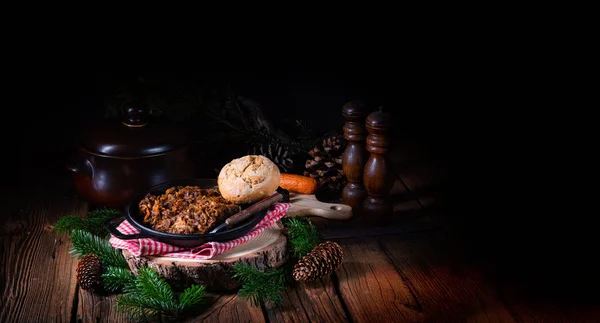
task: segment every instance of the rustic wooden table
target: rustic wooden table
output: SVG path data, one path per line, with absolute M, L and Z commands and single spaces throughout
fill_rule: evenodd
M 486 278 L 485 269 L 466 260 L 451 231 L 446 230 L 445 217 L 438 207 L 444 197 L 431 189 L 441 176 L 442 169 L 431 162 L 422 161 L 404 164 L 403 156 L 416 156 L 410 145 L 400 146 L 406 150 L 394 161 L 402 166 L 393 190 L 396 224 L 385 228 L 361 228 L 350 223 L 329 223 L 317 220 L 325 238 L 340 242 L 344 249 L 345 259 L 340 269 L 332 276 L 309 285 L 299 284 L 285 293 L 283 307 L 268 306 L 254 307 L 234 294 L 213 295 L 207 308 L 201 315 L 188 321 L 241 322 L 545 322 L 591 322 L 600 317 L 598 308 L 534 301 L 520 296 L 518 286 L 498 285 Z M 77 285 L 75 275 L 76 261 L 68 252 L 71 247 L 67 237 L 52 232 L 51 227 L 60 217 L 68 214 L 85 215 L 89 206 L 76 196 L 67 173 L 30 175 L 39 185 L 5 188 L 2 195 L 3 203 L 0 250 L 1 263 L 0 268 L 0 322 L 126 322 L 125 317 L 114 309 L 115 296 L 101 297 L 82 290 Z

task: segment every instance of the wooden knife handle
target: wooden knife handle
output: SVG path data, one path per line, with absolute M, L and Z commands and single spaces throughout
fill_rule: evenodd
M 256 213 L 264 210 L 283 199 L 283 195 L 277 192 L 276 192 L 271 195 L 241 211 L 226 219 L 225 221 L 228 225 L 237 223 L 245 219 L 249 216 Z

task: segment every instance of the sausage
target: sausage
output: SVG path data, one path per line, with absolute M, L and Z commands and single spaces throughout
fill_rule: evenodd
M 285 173 L 280 173 L 280 187 L 291 192 L 302 194 L 314 194 L 317 189 L 318 183 L 316 179 L 309 177 L 301 175 Z

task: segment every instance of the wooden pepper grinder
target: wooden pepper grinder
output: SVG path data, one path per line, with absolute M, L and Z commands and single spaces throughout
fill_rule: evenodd
M 364 201 L 362 210 L 364 223 L 378 225 L 383 225 L 391 223 L 393 212 L 393 207 L 391 202 L 388 197 L 394 183 L 394 174 L 392 166 L 387 156 L 390 144 L 389 129 L 390 131 L 391 115 L 380 106 L 379 110 L 369 114 L 366 120 L 366 127 L 369 134 L 366 140 L 366 149 L 370 152 L 370 156 L 365 166 L 363 178 L 364 184 L 369 196 Z
M 351 101 L 345 104 L 342 109 L 342 114 L 345 120 L 345 124 L 343 128 L 344 136 L 348 143 L 342 156 L 342 164 L 344 173 L 347 179 L 347 183 L 342 192 L 342 203 L 346 204 L 352 207 L 354 216 L 358 214 L 367 195 L 367 192 L 362 184 L 364 167 L 369 155 L 365 147 L 365 141 L 366 135 L 365 122 L 366 112 L 364 102 L 359 100 L 355 101 Z

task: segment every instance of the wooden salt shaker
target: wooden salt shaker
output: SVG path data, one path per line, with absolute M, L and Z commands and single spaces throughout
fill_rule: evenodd
M 362 184 L 364 167 L 369 155 L 365 147 L 365 141 L 366 135 L 365 122 L 366 112 L 364 102 L 358 100 L 347 102 L 342 109 L 342 114 L 345 120 L 345 124 L 343 128 L 344 136 L 348 143 L 342 156 L 342 164 L 344 173 L 347 179 L 347 183 L 342 192 L 342 203 L 352 207 L 355 218 L 362 207 L 364 201 L 367 196 L 367 192 Z
M 388 197 L 394 183 L 394 171 L 387 155 L 390 145 L 390 139 L 389 134 L 391 123 L 391 115 L 380 106 L 379 110 L 369 114 L 366 120 L 366 127 L 369 134 L 366 140 L 366 149 L 370 152 L 370 156 L 364 168 L 364 173 L 363 177 L 364 185 L 368 193 L 368 197 L 364 201 L 362 209 L 363 219 L 365 223 L 377 225 L 383 225 L 391 223 L 393 212 L 393 207 L 391 202 Z

